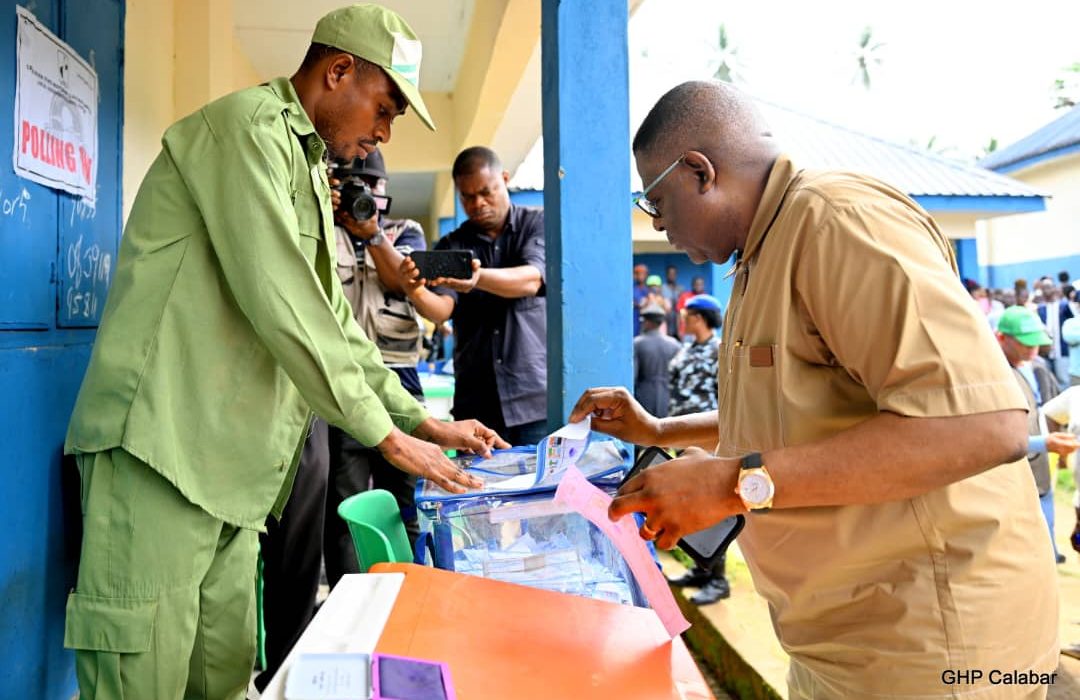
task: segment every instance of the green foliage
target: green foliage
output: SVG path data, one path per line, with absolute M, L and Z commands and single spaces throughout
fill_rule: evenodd
M 872 83 L 872 77 L 877 67 L 881 65 L 883 60 L 880 54 L 880 49 L 886 45 L 881 42 L 875 42 L 873 38 L 873 27 L 867 26 L 862 30 L 854 56 L 856 61 L 856 74 L 852 82 L 859 81 L 865 89 L 869 90 Z
M 1080 62 L 1075 62 L 1061 69 L 1059 77 L 1054 80 L 1052 90 L 1055 101 L 1054 109 L 1069 109 L 1080 103 Z
M 725 24 L 721 23 L 718 29 L 717 42 L 714 48 L 716 56 L 715 60 L 717 64 L 713 76 L 717 80 L 732 83 L 739 79 L 739 75 L 741 68 L 738 57 L 738 48 L 731 43 Z

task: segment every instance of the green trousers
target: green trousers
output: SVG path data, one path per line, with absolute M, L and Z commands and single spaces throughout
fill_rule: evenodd
M 141 461 L 121 449 L 79 456 L 84 530 L 77 586 L 67 602 L 65 647 L 74 649 L 81 700 L 167 700 L 194 699 L 231 700 L 245 697 L 256 651 L 255 590 L 258 533 L 224 523 L 187 501 L 174 486 Z

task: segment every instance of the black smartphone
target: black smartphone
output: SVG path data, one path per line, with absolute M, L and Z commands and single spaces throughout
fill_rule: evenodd
M 684 536 L 678 543 L 679 547 L 702 568 L 709 569 L 723 555 L 742 529 L 745 523 L 744 515 L 733 515 L 707 528 Z M 620 484 L 620 488 L 628 481 L 643 470 L 671 459 L 668 453 L 659 447 L 652 446 L 643 450 L 626 476 Z
M 433 250 L 429 251 L 413 251 L 409 256 L 414 262 L 422 278 L 430 281 L 442 277 L 447 278 L 468 279 L 472 277 L 472 253 L 468 250 Z

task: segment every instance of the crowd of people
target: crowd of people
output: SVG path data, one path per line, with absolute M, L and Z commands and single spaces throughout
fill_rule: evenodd
M 1031 467 L 1042 510 L 1049 531 L 1056 563 L 1064 563 L 1066 558 L 1058 549 L 1054 534 L 1055 519 L 1054 496 L 1055 475 L 1049 455 L 1056 455 L 1056 465 L 1064 467 L 1080 446 L 1080 315 L 1080 289 L 1068 271 L 1061 271 L 1055 280 L 1048 276 L 1041 277 L 1034 284 L 1034 295 L 1030 292 L 1027 280 L 1018 278 L 1011 289 L 987 289 L 970 279 L 963 282 L 994 331 L 1028 404 L 1028 461 Z M 1072 548 L 1080 554 L 1080 491 L 1074 502 L 1076 519 L 1071 539 Z
M 418 87 L 421 43 L 401 16 L 377 5 L 352 5 L 322 17 L 298 72 L 221 98 L 172 125 L 137 195 L 123 236 L 114 280 L 66 440 L 82 478 L 83 539 L 77 583 L 68 598 L 65 636 L 83 698 L 244 698 L 255 658 L 255 585 L 258 550 L 263 550 L 268 663 L 262 686 L 312 615 L 321 560 L 334 578 L 358 566 L 333 510 L 344 496 L 380 483 L 396 494 L 405 521 L 413 519 L 412 480 L 420 475 L 457 494 L 481 484 L 445 456 L 450 449 L 490 456 L 491 449 L 535 442 L 545 433 L 546 343 L 543 212 L 512 205 L 497 154 L 479 145 L 458 153 L 451 172 L 468 220 L 435 247 L 472 250 L 471 277 L 423 279 L 412 255 L 425 244 L 417 222 L 390 218 L 389 177 L 377 149 L 406 108 L 434 129 Z M 641 513 L 640 536 L 664 548 L 736 514 L 747 514 L 740 547 L 789 658 L 789 698 L 958 697 L 948 670 L 983 671 L 962 693 L 985 698 L 1044 697 L 1057 665 L 1057 590 L 1051 545 L 1039 509 L 1053 483 L 1038 454 L 1075 452 L 1079 387 L 1056 391 L 1076 378 L 1076 292 L 1052 283 L 999 295 L 959 286 L 951 244 L 925 210 L 888 184 L 854 173 L 804 170 L 785 155 L 747 96 L 726 83 L 692 80 L 661 96 L 638 130 L 631 147 L 645 189 L 633 200 L 693 263 L 735 261 L 734 292 L 721 328 L 719 305 L 698 277 L 683 291 L 672 268 L 663 280 L 635 267 L 635 396 L 621 386 L 584 391 L 568 418 L 630 442 L 678 451 L 676 457 L 628 479 L 610 504 L 609 518 Z M 454 421 L 436 421 L 422 405 L 418 374 L 423 318 L 436 327 L 454 321 Z M 376 213 L 357 221 L 327 163 L 349 163 L 379 204 Z M 727 595 L 722 565 L 676 583 L 700 585 L 701 603 Z M 1023 680 L 998 688 L 991 670 L 1023 673 Z
M 693 276 L 690 291 L 678 283 L 678 269 L 668 265 L 664 282 L 656 275 L 650 275 L 646 265 L 638 264 L 633 268 L 635 337 L 633 343 L 634 375 L 634 397 L 648 413 L 659 418 L 715 411 L 717 407 L 719 340 L 723 311 L 719 300 L 705 292 L 704 277 Z M 683 575 L 671 581 L 673 585 L 700 588 L 690 599 L 696 605 L 708 605 L 730 596 L 730 586 L 725 574 L 726 557 L 721 556 L 708 571 L 696 564 Z

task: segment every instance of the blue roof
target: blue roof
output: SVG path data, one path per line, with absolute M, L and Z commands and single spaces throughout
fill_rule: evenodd
M 919 148 L 894 143 L 810 116 L 757 98 L 757 104 L 782 148 L 800 166 L 816 169 L 842 169 L 865 173 L 888 183 L 916 199 L 930 211 L 960 211 L 986 213 L 992 215 L 1042 210 L 1048 195 L 1014 179 L 979 166 L 949 159 Z
M 982 167 L 1002 171 L 1013 171 L 1038 162 L 1076 151 L 1080 145 L 1080 105 L 1069 109 L 1065 114 L 1027 136 L 1012 144 L 988 155 L 979 162 Z

